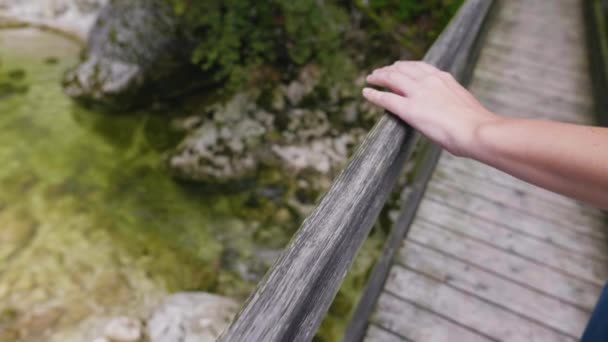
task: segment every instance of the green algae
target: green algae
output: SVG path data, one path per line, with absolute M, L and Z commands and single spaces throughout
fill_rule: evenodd
M 243 235 L 244 224 L 230 215 L 231 207 L 225 209 L 218 205 L 217 194 L 208 197 L 204 187 L 190 188 L 171 179 L 164 168 L 162 151 L 175 142 L 175 137 L 168 130 L 168 119 L 156 113 L 119 113 L 112 115 L 96 112 L 77 105 L 61 92 L 60 80 L 64 70 L 76 62 L 80 47 L 58 36 L 29 29 L 0 31 L 0 84 L 7 84 L 6 91 L 0 93 L 0 307 L 3 325 L 0 329 L 0 339 L 59 340 L 77 328 L 77 323 L 87 316 L 131 313 L 141 317 L 167 292 L 186 290 L 203 290 L 242 296 L 252 287 L 223 267 L 227 247 L 216 237 L 221 233 L 225 235 Z M 243 241 L 233 249 L 250 249 L 251 242 Z M 31 324 L 42 321 L 49 326 L 38 327 Z M 42 311 L 45 319 L 31 319 Z
M 243 301 L 295 231 L 302 217 L 277 203 L 292 195 L 312 206 L 320 194 L 315 190 L 298 188 L 296 179 L 287 181 L 282 173 L 272 169 L 262 170 L 253 177 L 231 185 L 180 183 L 170 178 L 164 166 L 164 151 L 174 146 L 180 137 L 170 131 L 167 112 L 179 115 L 180 108 L 134 113 L 103 113 L 80 106 L 63 94 L 59 84 L 63 72 L 75 63 L 80 47 L 67 39 L 48 33 L 28 29 L 0 30 L 0 82 L 23 90 L 0 93 L 0 341 L 79 341 L 94 338 L 85 333 L 93 331 L 97 317 L 128 315 L 144 318 L 167 293 L 186 290 L 201 290 L 231 296 Z M 376 228 L 363 247 L 334 302 L 316 340 L 323 341 L 339 340 L 374 262 L 380 254 L 384 233 Z M 261 254 L 267 262 L 249 262 L 258 259 Z

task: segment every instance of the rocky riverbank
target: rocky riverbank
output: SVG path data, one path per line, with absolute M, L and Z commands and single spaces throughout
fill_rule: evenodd
M 240 302 L 244 300 L 286 243 L 331 177 L 341 159 L 334 158 L 325 177 L 315 177 L 328 170 L 326 166 L 310 170 L 293 165 L 273 169 L 270 164 L 261 164 L 243 174 L 200 173 L 197 183 L 174 181 L 169 177 L 167 163 L 184 152 L 178 144 L 181 133 L 171 132 L 171 126 L 193 132 L 209 121 L 207 106 L 187 106 L 174 118 L 166 117 L 167 107 L 160 107 L 154 112 L 132 112 L 114 115 L 92 111 L 73 103 L 62 94 L 59 81 L 65 68 L 74 63 L 78 53 L 78 46 L 58 36 L 29 29 L 0 31 L 0 128 L 0 162 L 3 166 L 0 173 L 0 341 L 91 341 L 105 336 L 106 326 L 115 318 L 125 316 L 140 323 L 142 336 L 146 336 L 149 320 L 171 293 L 182 291 L 211 292 Z M 324 329 L 325 337 L 338 334 L 381 244 L 382 235 L 380 231 L 368 241 L 332 311 L 331 319 Z M 236 95 L 213 109 L 224 110 L 244 95 Z M 242 112 L 258 120 L 264 117 L 255 114 L 263 106 L 246 102 L 256 110 Z M 247 140 L 243 144 L 257 155 L 259 146 Z M 315 141 L 318 133 L 313 129 L 306 137 Z M 316 191 L 310 187 L 306 179 L 320 186 Z M 293 109 L 307 110 L 303 102 Z M 276 154 L 271 161 L 283 165 Z M 277 133 L 273 120 L 268 129 Z
M 363 30 L 356 10 L 344 39 L 349 43 L 337 66 L 309 53 L 306 61 L 248 65 L 241 84 L 234 85 L 235 72 L 227 74 L 225 64 L 200 65 L 213 59 L 215 45 L 202 51 L 200 27 L 186 25 L 166 0 L 132 0 L 24 1 L 0 0 L 0 27 L 41 26 L 79 38 L 87 37 L 81 61 L 76 60 L 80 47 L 58 36 L 29 29 L 0 31 L 0 128 L 0 154 L 0 188 L 0 337 L 0 341 L 179 341 L 187 338 L 214 339 L 278 255 L 381 113 L 358 96 L 365 74 L 374 63 L 384 63 L 393 58 L 410 56 L 408 50 L 373 39 Z M 380 249 L 400 194 L 395 194 L 369 239 L 365 243 L 333 305 L 318 337 L 323 341 L 338 340 Z M 273 43 L 294 57 L 298 50 L 280 40 Z M 317 6 L 311 2 L 304 9 L 287 7 L 289 15 Z M 64 92 L 78 100 L 73 103 L 61 93 L 60 82 Z M 294 32 L 281 32 L 279 38 L 291 37 Z M 229 33 L 222 42 L 232 46 Z M 362 46 L 371 53 L 361 55 Z

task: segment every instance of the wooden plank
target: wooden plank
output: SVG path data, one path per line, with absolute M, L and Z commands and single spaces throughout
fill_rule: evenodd
M 586 76 L 581 72 L 577 70 L 569 70 L 561 68 L 557 68 L 553 65 L 540 65 L 537 61 L 516 59 L 510 56 L 500 55 L 488 49 L 480 58 L 484 60 L 475 71 L 475 75 L 494 75 L 498 77 L 505 77 L 504 80 L 513 79 L 517 79 L 532 85 L 536 85 L 550 89 L 569 91 L 572 96 L 576 96 L 586 100 L 592 103 L 591 87 Z
M 540 201 L 544 201 L 564 210 L 578 211 L 585 215 L 597 218 L 601 220 L 606 217 L 599 209 L 591 207 L 583 203 L 549 191 L 525 182 L 505 174 L 503 175 L 498 174 L 500 171 L 487 167 L 479 167 L 457 161 L 449 161 L 445 158 L 439 167 L 441 172 L 458 174 L 463 173 L 480 180 L 492 183 L 498 186 L 507 187 Z
M 591 85 L 588 81 L 588 76 L 583 68 L 566 68 L 562 66 L 551 63 L 542 63 L 542 60 L 521 57 L 522 56 L 505 53 L 504 49 L 498 48 L 494 49 L 486 48 L 480 56 L 479 63 L 475 72 L 488 70 L 496 73 L 503 72 L 513 69 L 524 70 L 526 71 L 530 79 L 538 79 L 548 81 L 553 81 L 559 84 L 576 85 L 581 87 L 580 92 L 586 92 L 591 90 Z
M 517 118 L 550 120 L 576 124 L 583 124 L 588 123 L 590 114 L 586 117 L 578 115 L 573 115 L 573 113 L 556 107 L 553 111 L 545 111 L 541 108 L 532 108 L 528 106 L 519 105 L 512 102 L 510 100 L 491 95 L 482 94 L 476 91 L 474 93 L 479 101 L 487 108 L 500 115 Z
M 524 211 L 533 215 L 551 222 L 558 221 L 561 223 L 576 225 L 576 230 L 586 234 L 605 237 L 608 236 L 608 232 L 605 232 L 601 215 L 595 215 L 575 208 L 567 209 L 562 206 L 556 205 L 550 202 L 540 200 L 533 196 L 529 196 L 525 190 L 510 188 L 487 181 L 481 180 L 460 172 L 455 172 L 449 173 L 440 168 L 434 173 L 433 184 L 439 187 L 445 187 L 458 192 L 465 192 L 500 203 L 506 206 Z
M 408 342 L 411 340 L 406 339 L 391 332 L 375 324 L 371 324 L 367 330 L 366 335 L 364 340 L 370 342 Z
M 581 61 L 579 52 L 572 50 L 578 50 L 580 47 L 580 40 L 568 39 L 568 37 L 557 38 L 546 35 L 541 36 L 537 35 L 535 36 L 531 29 L 528 28 L 529 32 L 525 35 L 518 35 L 516 39 L 512 39 L 512 35 L 511 32 L 505 31 L 495 31 L 492 35 L 488 37 L 488 41 L 491 42 L 508 43 L 508 46 L 518 49 L 528 51 L 533 51 L 537 53 L 548 54 L 553 53 L 559 56 L 565 56 L 564 59 L 570 59 L 571 62 L 575 62 L 581 65 L 588 65 L 586 61 Z M 538 50 L 542 50 L 542 52 L 538 52 Z M 545 29 L 551 29 L 550 27 Z
M 472 217 L 468 223 L 463 220 L 446 220 L 440 215 L 425 210 L 425 215 L 421 212 L 418 218 L 430 223 L 436 227 L 450 231 L 487 244 L 494 247 L 551 268 L 568 276 L 577 277 L 602 287 L 608 277 L 608 263 L 579 255 L 551 245 L 525 235 L 515 233 L 510 230 L 491 224 Z
M 393 268 L 386 287 L 387 291 L 392 293 L 404 299 L 415 303 L 422 307 L 427 308 L 435 312 L 440 312 L 452 320 L 500 341 L 575 341 L 575 339 L 530 321 L 518 315 L 447 285 L 433 279 L 400 267 Z
M 578 84 L 574 82 L 556 82 L 555 78 L 529 77 L 532 73 L 529 67 L 525 66 L 520 66 L 507 69 L 489 68 L 478 68 L 475 72 L 475 77 L 483 82 L 478 82 L 477 86 L 481 87 L 486 83 L 503 84 L 509 89 L 519 88 L 523 91 L 538 93 L 537 89 L 543 89 L 543 93 L 552 98 L 559 97 L 568 103 L 585 106 L 590 108 L 593 101 L 590 89 L 586 90 Z M 476 89 L 483 93 L 484 89 Z
M 452 155 L 444 151 L 438 165 L 438 172 L 456 172 L 465 173 L 472 177 L 474 177 L 506 187 L 512 188 L 526 193 L 540 200 L 546 201 L 562 207 L 566 210 L 575 209 L 600 219 L 605 219 L 605 214 L 599 209 L 590 206 L 581 202 L 539 187 L 516 178 L 504 172 L 471 159 L 461 158 Z
M 428 310 L 385 292 L 379 298 L 376 314 L 371 319 L 373 324 L 381 326 L 400 335 L 408 338 L 413 341 L 422 341 L 445 342 L 457 341 L 478 342 L 486 342 L 496 340 L 484 336 L 474 331 L 455 323 Z
M 540 15 L 527 10 L 521 11 L 509 6 L 502 6 L 500 15 L 494 23 L 492 36 L 503 37 L 508 40 L 517 41 L 518 37 L 530 41 L 550 40 L 557 46 L 565 42 L 569 44 L 578 43 L 578 47 L 585 39 L 585 32 L 584 28 L 580 23 L 580 16 L 583 12 L 579 9 L 578 16 L 574 15 L 564 16 L 560 13 L 552 13 L 547 11 Z M 560 20 L 560 25 L 553 25 L 554 20 Z M 578 53 L 578 49 L 571 52 L 571 56 Z
M 494 49 L 495 53 L 500 53 L 514 59 L 520 59 L 534 61 L 546 61 L 550 60 L 554 67 L 568 69 L 580 72 L 584 71 L 588 66 L 588 62 L 578 59 L 563 58 L 565 59 L 555 58 L 554 52 L 541 50 L 529 49 L 524 49 L 511 42 L 503 42 L 495 40 L 486 40 L 484 48 Z
M 398 261 L 401 265 L 470 294 L 477 296 L 497 305 L 508 309 L 541 324 L 546 325 L 571 337 L 576 338 L 581 336 L 589 317 L 589 313 L 569 305 L 554 298 L 543 295 L 537 292 L 480 269 L 419 245 L 407 241 L 400 250 Z
M 533 25 L 526 24 L 524 25 L 519 24 L 519 20 L 507 20 L 503 19 L 495 24 L 500 33 L 492 36 L 497 41 L 509 41 L 515 46 L 527 49 L 538 46 L 546 46 L 550 41 L 553 49 L 562 52 L 569 53 L 566 57 L 574 61 L 579 55 L 579 51 L 567 51 L 568 46 L 576 50 L 580 46 L 580 42 L 585 40 L 585 31 L 577 31 L 564 27 L 548 32 L 544 31 L 554 29 L 547 25 L 540 20 L 534 21 Z M 519 40 L 519 36 L 525 36 L 524 41 Z M 517 40 L 512 39 L 513 35 L 517 36 Z M 557 20 L 548 18 L 544 20 Z
M 568 21 L 565 25 L 560 21 L 558 26 L 552 23 L 554 27 L 562 27 L 560 26 L 572 27 L 576 29 L 580 29 L 581 15 L 581 0 L 575 0 L 571 3 L 563 2 L 555 0 L 551 1 L 551 6 L 546 6 L 546 4 L 541 4 L 544 0 L 528 2 L 529 1 L 516 1 L 510 0 L 508 1 L 501 2 L 501 9 L 505 15 L 509 15 L 509 10 L 512 16 L 516 14 L 529 17 L 532 21 L 535 16 L 549 16 L 554 17 L 557 19 L 563 18 Z
M 474 79 L 471 86 L 474 90 L 476 95 L 483 96 L 507 103 L 516 103 L 518 107 L 528 108 L 536 110 L 541 109 L 545 112 L 550 113 L 556 111 L 567 117 L 572 117 L 574 120 L 582 114 L 584 118 L 588 113 L 592 113 L 593 108 L 591 103 L 577 100 L 572 102 L 567 98 L 541 90 L 534 91 L 526 87 L 523 84 L 519 86 L 511 85 L 501 80 L 486 78 L 479 76 Z
M 313 212 L 305 220 L 287 247 L 256 288 L 232 323 L 219 339 L 222 341 L 308 341 L 312 339 L 331 304 L 357 252 L 367 237 L 415 144 L 418 136 L 411 128 L 388 112 L 377 123 L 359 147 L 346 167 L 338 177 Z M 441 69 L 450 72 L 459 80 L 467 79 L 470 71 L 470 62 L 475 54 L 474 47 L 482 26 L 493 0 L 468 0 L 427 53 L 423 60 Z
M 566 39 L 570 41 L 578 41 L 579 43 L 585 39 L 585 33 L 580 24 L 580 18 L 574 18 L 570 16 L 565 17 L 560 13 L 552 13 L 548 12 L 540 13 L 535 13 L 527 10 L 521 11 L 512 7 L 503 6 L 501 10 L 501 16 L 496 21 L 493 26 L 493 30 L 510 36 L 507 38 L 513 40 L 513 37 L 518 37 L 522 35 L 526 35 L 533 39 L 541 39 L 545 38 L 550 39 Z M 551 25 L 554 20 L 561 20 L 560 26 Z
M 556 272 L 551 269 L 529 261 L 518 256 L 492 247 L 485 244 L 448 231 L 439 229 L 428 223 L 417 221 L 412 228 L 408 238 L 417 243 L 450 255 L 463 262 L 469 263 L 490 272 L 497 274 L 521 285 L 535 289 L 545 294 L 559 299 L 573 306 L 586 310 L 591 311 L 594 307 L 601 290 L 601 286 Z
M 522 229 L 527 229 L 534 226 L 547 227 L 559 227 L 590 236 L 594 238 L 606 241 L 606 231 L 602 229 L 603 222 L 592 221 L 589 226 L 580 225 L 580 223 L 556 220 L 549 218 L 537 216 L 525 210 L 520 209 L 501 202 L 492 198 L 483 197 L 445 184 L 440 185 L 436 182 L 431 182 L 427 195 L 431 198 L 450 203 L 453 207 L 458 208 L 495 222 L 509 222 L 513 225 L 520 225 Z
M 535 226 L 527 229 L 523 229 L 516 225 L 513 225 L 508 222 L 499 222 L 488 220 L 478 216 L 473 213 L 463 213 L 463 211 L 455 208 L 444 202 L 439 202 L 429 198 L 423 202 L 418 211 L 418 215 L 430 221 L 436 220 L 446 222 L 454 222 L 465 225 L 479 225 L 487 227 L 491 230 L 502 229 L 532 237 L 539 241 L 565 250 L 603 263 L 608 263 L 608 254 L 606 250 L 606 243 L 602 241 L 564 229 L 549 228 L 540 226 Z

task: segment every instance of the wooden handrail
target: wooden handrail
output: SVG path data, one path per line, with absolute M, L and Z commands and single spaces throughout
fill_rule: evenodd
M 404 166 L 418 140 L 418 134 L 388 112 L 377 122 L 314 211 L 304 222 L 282 254 L 268 272 L 232 323 L 220 338 L 221 341 L 310 341 L 318 329 L 356 254 L 367 237 Z M 468 77 L 473 47 L 493 0 L 468 0 L 453 19 L 425 56 L 425 61 L 453 74 L 457 79 L 462 80 Z

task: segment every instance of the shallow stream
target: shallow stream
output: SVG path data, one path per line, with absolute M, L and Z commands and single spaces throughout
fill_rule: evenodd
M 65 70 L 77 62 L 80 46 L 59 36 L 31 29 L 0 30 L 0 341 L 16 338 L 41 339 L 51 331 L 77 334 L 84 328 L 72 325 L 83 317 L 99 317 L 121 314 L 143 315 L 167 292 L 202 289 L 239 296 L 248 291 L 248 287 L 242 288 L 234 275 L 220 267 L 226 249 L 220 241 L 223 233 L 227 238 L 246 239 L 243 222 L 230 217 L 230 199 L 208 198 L 200 187 L 193 192 L 189 186 L 177 183 L 168 176 L 162 165 L 162 152 L 172 140 L 166 119 L 158 113 L 122 113 L 111 115 L 90 111 L 76 104 L 61 92 L 60 79 Z M 60 335 L 51 334 L 55 340 L 65 340 Z
M 81 48 L 77 43 L 51 33 L 22 28 L 0 30 L 0 341 L 86 341 L 94 338 L 105 321 L 117 315 L 127 315 L 145 320 L 155 306 L 169 293 L 191 290 L 213 292 L 243 301 L 293 233 L 298 219 L 284 212 L 260 213 L 265 207 L 249 207 L 252 194 L 240 191 L 225 192 L 199 184 L 183 184 L 172 179 L 164 166 L 164 154 L 179 138 L 170 129 L 169 118 L 178 114 L 173 107 L 154 107 L 147 112 L 109 114 L 85 108 L 63 94 L 60 81 L 66 70 L 76 64 Z M 382 248 L 382 232 L 368 239 L 320 331 L 325 340 L 336 340 L 341 333 L 373 263 Z M 270 217 L 263 226 L 237 213 L 251 212 L 253 217 Z

